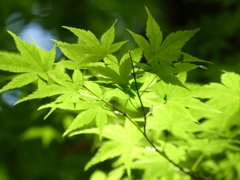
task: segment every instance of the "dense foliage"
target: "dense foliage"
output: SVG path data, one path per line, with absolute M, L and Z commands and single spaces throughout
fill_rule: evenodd
M 169 180 L 186 179 L 197 179 L 201 180 L 220 179 L 232 180 L 240 178 L 239 153 L 239 126 L 238 119 L 240 111 L 239 104 L 239 74 L 224 71 L 221 77 L 221 83 L 212 83 L 205 85 L 200 85 L 186 82 L 187 72 L 197 68 L 204 69 L 203 63 L 208 63 L 182 51 L 183 45 L 200 29 L 173 32 L 164 39 L 160 28 L 147 9 L 148 18 L 146 28 L 146 38 L 131 31 L 127 30 L 132 36 L 139 48 L 127 51 L 121 58 L 114 55 L 127 41 L 114 43 L 115 31 L 115 23 L 101 36 L 100 40 L 90 31 L 69 27 L 65 27 L 78 37 L 78 42 L 74 44 L 53 40 L 67 58 L 55 62 L 55 47 L 50 51 L 41 50 L 37 45 L 25 42 L 13 33 L 9 31 L 13 38 L 20 53 L 1 52 L 0 61 L 0 70 L 21 74 L 12 77 L 10 82 L 2 88 L 0 92 L 25 86 L 31 84 L 36 84 L 36 90 L 19 100 L 16 104 L 35 99 L 40 99 L 53 96 L 52 102 L 42 105 L 39 109 L 51 108 L 45 119 L 56 110 L 76 113 L 76 117 L 64 132 L 63 136 L 75 136 L 81 134 L 98 134 L 100 143 L 95 143 L 98 149 L 96 155 L 85 165 L 85 170 L 101 162 L 112 159 L 112 171 L 108 174 L 98 171 L 93 173 L 91 180 L 122 179 L 146 179 L 150 180 L 163 179 Z M 43 133 L 43 144 L 47 145 L 54 138 L 58 137 L 52 128 L 46 127 L 42 129 L 30 129 L 22 137 L 26 138 Z

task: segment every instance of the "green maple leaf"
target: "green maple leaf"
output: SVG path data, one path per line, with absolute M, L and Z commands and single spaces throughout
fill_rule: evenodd
M 193 140 L 189 140 L 187 144 L 190 146 L 189 150 L 197 150 L 203 152 L 205 155 L 210 156 L 210 155 L 223 153 L 226 149 L 227 145 L 228 147 L 230 143 L 230 140 L 226 139 L 208 140 L 210 139 L 195 139 Z M 218 147 L 216 150 L 216 146 Z
M 133 80 L 132 69 L 132 65 L 129 53 L 127 53 L 123 55 L 123 56 L 118 62 L 118 60 L 115 56 L 111 55 L 106 55 L 108 56 L 104 58 L 105 65 L 103 67 L 102 65 L 100 66 L 90 67 L 88 68 L 94 71 L 99 75 L 106 77 L 106 81 L 118 84 L 127 84 L 132 78 Z M 136 49 L 132 51 L 130 51 L 131 55 L 135 58 L 133 59 L 136 64 L 139 62 L 142 56 L 142 52 L 140 49 Z
M 135 144 L 142 138 L 142 134 L 135 128 L 133 126 L 130 121 L 125 121 L 125 126 L 123 127 L 119 125 L 106 125 L 103 130 L 101 135 L 105 138 L 109 139 L 109 140 L 103 143 L 103 144 L 93 158 L 89 161 L 85 167 L 85 170 L 89 169 L 92 166 L 96 164 L 115 157 L 120 156 L 121 156 L 122 162 L 127 170 L 129 177 L 131 173 L 130 168 L 133 160 L 136 156 L 139 151 L 140 153 L 140 148 Z M 89 129 L 77 131 L 70 134 L 70 136 L 78 134 L 87 133 L 93 133 L 98 134 L 100 133 L 99 129 L 95 128 L 91 128 L 93 129 Z
M 30 83 L 37 80 L 42 81 L 40 80 L 48 81 L 48 79 L 46 74 L 50 69 L 51 71 L 55 58 L 55 48 L 54 48 L 50 51 L 46 51 L 41 49 L 35 45 L 32 45 L 22 40 L 12 32 L 8 31 L 12 36 L 14 39 L 18 49 L 20 52 L 20 54 L 10 53 L 3 53 L 0 57 L 0 69 L 6 71 L 8 71 L 16 73 L 22 73 L 14 78 L 5 86 L 0 90 L 0 92 L 12 89 L 21 87 Z
M 167 170 L 171 165 L 162 157 L 157 154 L 154 150 L 150 149 L 144 149 L 141 154 L 140 153 L 137 159 L 137 160 L 132 163 L 132 168 L 137 169 L 142 169 L 144 170 L 143 179 L 148 179 L 152 180 L 156 179 L 160 176 L 166 175 L 164 174 L 168 172 Z M 160 167 L 162 168 L 159 168 Z
M 165 179 L 169 180 L 176 179 L 180 179 L 184 176 L 183 175 L 180 171 L 172 171 L 172 168 L 174 168 L 174 166 L 161 156 L 159 156 L 154 148 L 146 147 L 144 150 L 143 148 L 140 154 L 139 153 L 137 158 L 132 164 L 132 168 L 135 169 L 139 169 L 144 170 L 143 174 L 142 179 L 146 179 L 153 180 L 157 179 L 160 177 L 165 177 Z M 180 160 L 184 160 L 186 156 L 186 148 L 182 146 L 176 146 L 171 143 L 166 143 L 164 147 L 165 149 L 166 154 L 175 162 L 179 162 Z M 189 178 L 187 174 L 184 178 L 185 179 L 190 180 L 190 176 Z M 161 147 L 158 148 L 161 149 Z
M 181 52 L 182 48 L 185 44 L 199 29 L 188 31 L 179 31 L 175 33 L 171 33 L 162 43 L 162 33 L 158 25 L 146 7 L 148 15 L 146 34 L 149 40 L 149 41 L 143 37 L 128 30 L 138 45 L 143 51 L 144 55 L 151 67 L 148 71 L 159 76 L 164 82 L 185 87 L 178 79 L 175 75 L 177 73 L 188 71 L 198 67 L 198 66 L 188 63 L 191 62 L 207 62 Z M 181 58 L 182 56 L 184 61 L 189 62 L 181 66 L 179 61 Z
M 225 72 L 221 77 L 221 82 L 223 83 L 211 83 L 208 85 L 203 86 L 200 90 L 196 88 L 193 95 L 203 98 L 207 98 L 210 99 L 206 104 L 213 108 L 218 110 L 222 112 L 222 114 L 220 114 L 212 112 L 205 114 L 205 118 L 207 118 L 211 120 L 212 121 L 207 121 L 204 123 L 206 127 L 213 128 L 226 128 L 228 124 L 231 124 L 231 122 L 228 122 L 234 114 L 238 112 L 240 109 L 240 75 L 237 74 L 232 72 Z
M 79 64 L 85 64 L 87 63 L 100 61 L 102 59 L 108 54 L 110 54 L 120 49 L 123 44 L 127 42 L 126 41 L 115 43 L 113 44 L 115 33 L 114 23 L 102 36 L 101 38 L 101 42 L 97 39 L 95 35 L 90 31 L 86 31 L 86 30 L 69 27 L 63 26 L 67 29 L 74 33 L 78 38 L 78 43 L 76 44 L 69 44 L 54 40 L 57 44 L 58 46 L 69 59 L 78 63 Z
M 75 91 L 65 87 L 57 85 L 49 85 L 37 90 L 31 94 L 26 97 L 23 98 L 14 104 L 20 104 L 18 103 L 34 99 L 41 98 L 49 97 L 55 95 L 63 94 L 67 94 L 69 93 L 71 94 L 75 92 Z
M 157 114 L 156 119 L 158 116 L 162 116 L 161 114 L 166 114 L 162 115 L 165 116 L 170 118 L 164 118 L 167 122 L 173 122 L 168 126 L 174 126 L 174 122 L 171 121 L 174 120 L 176 114 L 185 118 L 186 119 L 190 119 L 194 121 L 198 121 L 190 114 L 189 109 L 197 109 L 205 111 L 211 111 L 219 113 L 219 111 L 209 106 L 197 99 L 195 95 L 192 94 L 186 89 L 175 85 L 167 84 L 161 80 L 151 87 L 152 92 L 146 93 L 145 92 L 142 96 L 143 101 L 147 101 L 149 105 L 151 104 L 153 114 L 156 109 Z M 151 94 L 155 94 L 155 98 L 151 99 Z M 156 96 L 158 100 L 157 102 L 156 100 Z
M 96 119 L 96 123 L 99 129 L 100 134 L 99 132 L 100 138 L 101 136 L 103 127 L 106 125 L 107 121 L 107 114 L 104 109 L 97 105 L 92 105 L 92 107 L 80 113 L 73 121 L 69 127 L 64 133 L 63 136 L 65 136 L 72 132 L 73 131 L 78 129 L 88 124 L 94 120 Z
M 81 83 L 79 83 L 80 80 L 80 82 L 82 81 L 81 72 L 76 70 L 73 74 L 73 78 L 71 79 L 69 75 L 57 69 L 51 69 L 46 73 L 48 77 L 55 81 L 56 84 L 52 84 L 44 86 L 44 88 L 40 88 L 38 89 L 34 92 L 26 97 L 23 98 L 16 103 L 17 104 L 24 101 L 40 98 L 51 97 L 49 96 L 60 95 L 66 95 L 64 96 L 60 96 L 58 100 L 57 99 L 58 104 L 61 100 L 65 100 L 70 99 L 74 102 L 75 102 L 79 99 L 80 95 L 80 89 L 82 92 L 85 90 L 81 90 Z M 85 93 L 87 94 L 87 92 L 84 92 Z

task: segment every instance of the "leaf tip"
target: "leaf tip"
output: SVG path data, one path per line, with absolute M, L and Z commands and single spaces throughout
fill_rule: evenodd
M 12 31 L 8 30 L 7 31 L 10 35 L 14 37 L 15 35 Z
M 146 5 L 145 7 L 146 11 L 149 12 L 148 8 L 147 7 Z
M 115 24 L 118 20 L 119 19 L 117 19 L 116 19 L 113 24 L 114 26 Z
M 152 16 L 148 8 L 145 6 L 146 11 L 148 15 L 148 16 L 152 17 Z

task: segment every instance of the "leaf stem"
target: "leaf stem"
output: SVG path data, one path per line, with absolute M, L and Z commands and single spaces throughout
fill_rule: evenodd
M 198 158 L 196 161 L 193 165 L 191 169 L 193 171 L 195 171 L 196 168 L 204 157 L 204 156 L 203 152 Z
M 133 60 L 131 54 L 130 50 L 129 52 L 128 50 L 130 58 L 133 72 L 132 74 L 133 76 L 136 89 L 136 92 L 141 105 L 142 110 L 143 114 L 144 122 L 143 129 L 144 127 L 144 133 L 146 136 L 146 128 L 147 118 L 145 110 L 143 104 L 140 93 L 139 92 L 139 88 L 137 82 L 136 74 L 134 68 Z

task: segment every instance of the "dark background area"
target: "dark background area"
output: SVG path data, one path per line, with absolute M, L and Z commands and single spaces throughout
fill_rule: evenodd
M 214 64 L 204 64 L 209 70 L 199 68 L 189 73 L 188 78 L 190 82 L 208 83 L 212 81 L 218 81 L 222 70 L 231 71 L 239 73 L 240 63 L 240 0 L 234 0 L 121 0 L 38 0 L 13 0 L 9 1 L 0 1 L 0 51 L 17 51 L 13 39 L 7 32 L 7 29 L 17 34 L 25 40 L 30 36 L 40 45 L 49 49 L 50 39 L 56 39 L 68 42 L 76 42 L 76 36 L 60 26 L 69 26 L 89 30 L 99 37 L 118 19 L 116 26 L 116 41 L 133 40 L 125 28 L 137 33 L 144 35 L 147 16 L 144 6 L 147 6 L 153 16 L 160 26 L 165 37 L 171 32 L 201 28 L 199 32 L 187 43 L 183 50 L 188 53 L 201 59 L 209 61 Z M 18 98 L 26 95 L 34 90 L 35 86 L 31 85 L 20 90 L 16 89 L 0 93 L 0 180 L 78 180 L 88 180 L 91 173 L 96 169 L 100 169 L 104 171 L 109 171 L 109 162 L 98 165 L 86 172 L 83 171 L 84 166 L 94 153 L 93 143 L 94 137 L 82 135 L 70 138 L 62 138 L 61 135 L 74 117 L 75 113 L 64 111 L 57 111 L 44 121 L 44 116 L 48 114 L 46 110 L 36 111 L 41 104 L 49 102 L 48 99 L 27 101 L 16 106 L 12 106 Z M 11 79 L 12 74 L 0 70 L 0 89 Z M 122 48 L 122 52 L 137 46 L 133 42 L 129 42 Z M 62 57 L 59 52 L 58 58 Z

